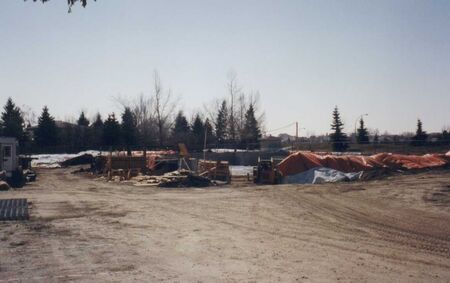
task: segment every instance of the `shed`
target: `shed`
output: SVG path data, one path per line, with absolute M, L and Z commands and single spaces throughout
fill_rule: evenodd
M 0 171 L 5 171 L 8 178 L 11 178 L 13 174 L 13 171 L 17 170 L 19 166 L 18 153 L 18 143 L 17 138 L 0 136 Z

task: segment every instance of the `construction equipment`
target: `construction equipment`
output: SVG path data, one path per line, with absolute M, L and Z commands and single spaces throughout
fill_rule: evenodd
M 187 161 L 190 157 L 190 155 L 186 146 L 184 143 L 179 143 L 178 146 L 179 146 L 180 154 L 179 165 L 179 169 L 183 169 L 183 166 L 185 166 L 187 170 L 191 171 L 191 169 Z
M 258 163 L 256 167 L 254 167 L 254 171 L 253 173 L 254 179 L 254 183 L 261 184 L 276 184 L 278 183 L 280 179 L 280 175 L 277 168 L 276 167 L 276 163 L 273 158 L 269 159 L 262 160 L 261 158 L 258 158 Z

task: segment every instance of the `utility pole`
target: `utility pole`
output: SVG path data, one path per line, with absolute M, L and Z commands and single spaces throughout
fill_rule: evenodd
M 298 148 L 298 122 L 296 122 L 296 136 L 295 140 L 296 148 Z
M 207 127 L 204 127 L 205 131 L 204 140 L 203 157 L 203 160 L 206 160 L 206 153 L 207 137 Z

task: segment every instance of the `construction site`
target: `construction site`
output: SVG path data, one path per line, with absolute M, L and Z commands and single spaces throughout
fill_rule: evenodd
M 450 282 L 450 10 L 450 1 L 434 0 L 423 1 L 297 0 L 265 1 L 34 0 L 0 1 L 0 282 L 247 282 L 402 282 Z
M 227 161 L 194 159 L 183 144 L 179 151 L 127 152 L 88 152 L 72 155 L 35 155 L 27 158 L 36 177 L 22 187 L 1 192 L 0 281 L 127 281 L 131 279 L 138 281 L 200 282 L 223 281 L 271 282 L 384 281 L 411 282 L 447 282 L 450 277 L 450 153 L 421 155 L 378 154 L 370 156 L 365 155 L 300 152 L 293 152 L 285 157 L 258 158 L 254 166 L 232 165 Z

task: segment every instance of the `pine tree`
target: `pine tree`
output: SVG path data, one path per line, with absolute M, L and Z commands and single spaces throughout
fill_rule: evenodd
M 440 144 L 443 145 L 449 145 L 450 143 L 450 133 L 449 131 L 444 129 L 442 132 L 442 133 L 439 139 L 440 140 Z
M 250 104 L 247 111 L 246 112 L 245 116 L 245 120 L 243 136 L 243 140 L 246 145 L 247 149 L 259 148 L 259 144 L 258 142 L 261 137 L 261 132 L 259 127 L 258 122 L 255 117 L 255 112 L 253 104 Z
M 369 136 L 367 128 L 365 128 L 364 122 L 365 121 L 361 118 L 359 122 L 360 124 L 360 126 L 357 131 L 357 140 L 358 144 L 368 144 L 369 142 Z
M 331 125 L 331 128 L 334 132 L 330 134 L 330 137 L 332 142 L 333 150 L 336 151 L 344 151 L 348 148 L 348 144 L 347 135 L 343 132 L 343 128 L 344 124 L 341 120 L 339 111 L 337 105 L 334 109 L 333 114 L 333 121 Z
M 103 129 L 103 136 L 102 134 L 103 145 L 105 145 L 111 147 L 111 149 L 118 145 L 119 145 L 120 141 L 121 133 L 121 129 L 119 124 L 115 117 L 115 116 L 114 112 L 108 116 L 108 119 L 104 122 Z
M 99 148 L 102 146 L 103 142 L 103 128 L 104 126 L 100 113 L 97 113 L 96 117 L 94 121 L 91 125 L 90 128 L 90 130 L 92 134 L 92 146 L 96 147 L 94 148 Z
M 218 145 L 223 146 L 225 143 L 227 139 L 227 125 L 228 119 L 227 121 L 228 116 L 227 105 L 225 100 L 224 99 L 219 110 L 217 116 L 215 124 L 216 132 L 216 137 Z
M 89 121 L 85 116 L 84 111 L 82 111 L 80 115 L 78 120 L 77 121 L 77 125 L 80 126 L 88 127 L 89 125 Z
M 373 140 L 374 145 L 375 144 L 378 144 L 379 142 L 379 137 L 378 133 L 375 133 Z
M 174 126 L 172 130 L 172 139 L 174 144 L 181 143 L 188 143 L 189 139 L 190 129 L 189 124 L 187 120 L 182 111 L 179 111 L 175 119 Z
M 204 123 L 204 129 L 206 132 L 206 141 L 207 145 L 212 144 L 215 140 L 213 129 L 213 127 L 210 122 L 208 118 L 207 118 Z
M 196 115 L 192 124 L 193 143 L 194 147 L 198 149 L 202 148 L 204 139 L 205 129 L 203 122 L 199 114 L 196 114 Z
M 54 146 L 58 144 L 59 137 L 58 136 L 58 129 L 56 125 L 55 120 L 50 114 L 47 106 L 44 106 L 41 116 L 38 119 L 38 126 L 35 133 L 35 141 L 38 146 Z
M 130 157 L 131 155 L 131 148 L 136 145 L 137 141 L 137 137 L 136 120 L 134 115 L 129 107 L 125 107 L 125 109 L 122 115 L 122 122 L 121 127 L 123 139 L 123 141 L 127 149 L 127 153 Z
M 89 126 L 89 121 L 86 117 L 84 111 L 82 111 L 77 121 L 77 125 L 74 129 L 75 135 L 75 146 L 77 150 L 81 150 L 85 149 L 92 143 L 91 132 Z
M 422 123 L 420 119 L 418 119 L 417 122 L 417 128 L 415 136 L 412 137 L 412 139 L 411 144 L 415 146 L 421 146 L 426 144 L 426 141 L 428 137 L 428 135 L 422 128 Z
M 15 105 L 11 98 L 8 98 L 6 105 L 4 107 L 4 112 L 2 112 L 0 124 L 0 134 L 5 136 L 18 138 L 16 139 L 23 142 L 24 136 L 24 120 L 20 108 Z

